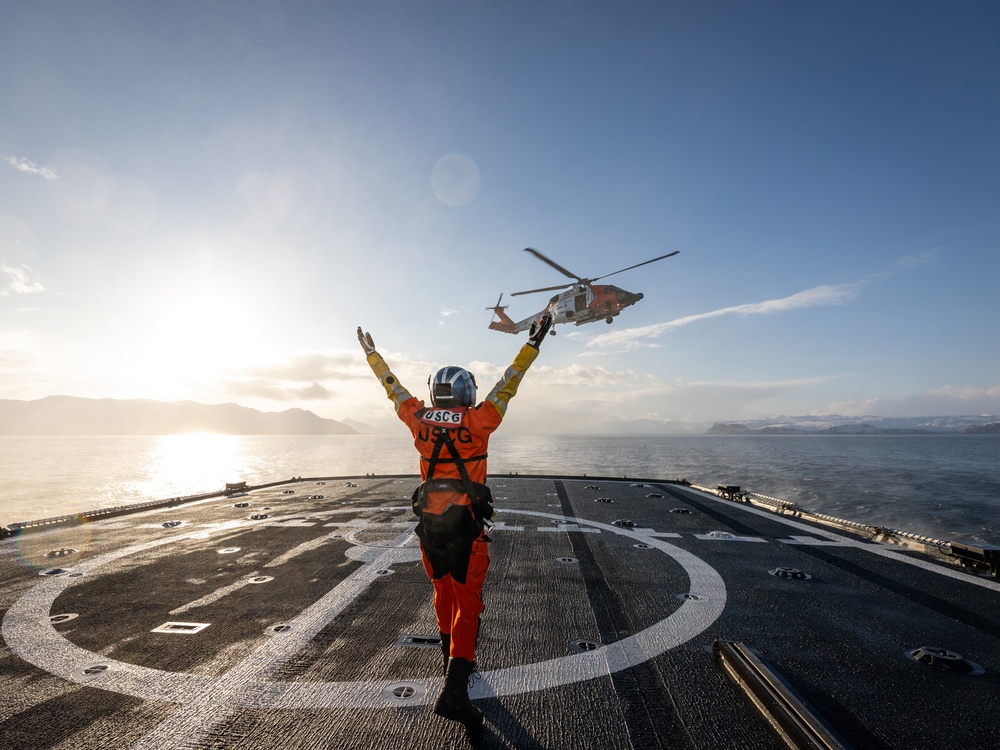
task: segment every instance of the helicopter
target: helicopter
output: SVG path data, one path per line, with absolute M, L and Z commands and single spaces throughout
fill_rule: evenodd
M 598 285 L 593 283 L 604 278 L 676 255 L 681 251 L 675 251 L 596 278 L 582 278 L 562 267 L 538 251 L 529 247 L 524 250 L 568 277 L 575 280 L 571 283 L 513 293 L 511 296 L 566 289 L 550 299 L 546 308 L 523 320 L 515 322 L 504 313 L 508 306 L 501 306 L 503 294 L 498 298 L 497 304 L 489 308 L 500 320 L 490 322 L 489 329 L 515 334 L 529 329 L 532 323 L 547 311 L 551 314 L 553 324 L 573 322 L 576 326 L 604 319 L 609 324 L 627 307 L 634 304 L 643 298 L 643 293 L 633 293 L 612 285 Z M 554 328 L 549 332 L 555 336 Z

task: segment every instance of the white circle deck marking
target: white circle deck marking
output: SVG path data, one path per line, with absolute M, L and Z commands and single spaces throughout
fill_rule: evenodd
M 176 712 L 132 747 L 163 747 L 180 737 L 202 736 L 233 711 L 243 708 L 273 709 L 382 708 L 401 705 L 399 696 L 385 693 L 387 685 L 410 685 L 416 690 L 405 702 L 409 705 L 429 703 L 435 699 L 441 678 L 343 682 L 276 682 L 268 679 L 305 646 L 393 564 L 419 560 L 419 550 L 411 545 L 415 523 L 411 523 L 388 544 L 350 548 L 346 556 L 363 564 L 288 624 L 295 626 L 290 631 L 273 635 L 221 677 L 169 672 L 105 658 L 73 644 L 56 631 L 48 619 L 54 600 L 78 580 L 62 576 L 44 580 L 12 604 L 3 621 L 3 637 L 12 651 L 26 661 L 56 675 L 81 682 L 80 669 L 97 663 L 107 667 L 98 677 L 88 676 L 90 685 L 140 698 L 182 704 Z M 631 538 L 662 552 L 681 566 L 689 578 L 689 594 L 695 595 L 661 621 L 633 635 L 593 650 L 534 663 L 485 672 L 469 694 L 473 699 L 539 691 L 604 676 L 640 664 L 697 636 L 720 616 L 726 603 L 726 585 L 715 569 L 691 553 L 650 535 L 651 530 L 630 528 L 549 513 L 510 509 L 503 512 L 572 523 Z M 77 569 L 89 573 L 113 561 L 189 537 L 180 535 L 119 549 L 80 564 Z M 220 524 L 216 531 L 252 525 L 243 520 Z M 385 512 L 387 508 L 369 509 L 353 508 L 339 513 Z M 399 531 L 402 524 L 384 524 Z

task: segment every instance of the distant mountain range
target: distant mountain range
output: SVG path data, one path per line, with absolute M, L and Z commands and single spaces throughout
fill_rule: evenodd
M 246 435 L 313 435 L 370 434 L 375 431 L 367 425 L 348 419 L 341 422 L 321 417 L 307 410 L 291 409 L 280 412 L 264 412 L 235 404 L 207 405 L 189 401 L 169 402 L 145 400 L 92 399 L 64 396 L 53 396 L 34 401 L 0 400 L 0 435 L 156 435 L 201 432 Z M 833 416 L 778 416 L 769 418 L 715 423 L 648 419 L 607 421 L 590 434 L 624 435 L 873 434 L 911 434 L 934 433 L 957 434 L 1000 434 L 1000 415 L 894 418 L 874 416 L 852 417 Z
M 599 433 L 624 435 L 654 435 L 699 434 L 722 435 L 760 434 L 906 434 L 942 433 L 947 434 L 1000 434 L 1000 415 L 945 416 L 931 417 L 896 418 L 874 416 L 854 417 L 829 415 L 825 416 L 778 416 L 760 419 L 710 423 L 687 423 L 678 421 L 646 419 L 610 422 L 600 425 Z
M 1000 415 L 975 415 L 971 416 L 950 416 L 899 418 L 872 416 L 857 417 L 827 416 L 779 417 L 714 424 L 705 434 L 723 435 L 730 434 L 914 434 L 937 433 L 987 433 L 1000 432 Z
M 175 402 L 139 400 L 92 399 L 64 396 L 53 396 L 34 401 L 0 400 L 0 435 L 158 435 L 200 432 L 246 435 L 322 435 L 355 434 L 359 431 L 344 423 L 320 417 L 310 411 L 295 409 L 278 412 L 263 412 L 234 404 L 206 405 L 189 401 Z

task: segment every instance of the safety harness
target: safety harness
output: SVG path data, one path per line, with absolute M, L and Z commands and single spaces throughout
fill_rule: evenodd
M 484 460 L 487 454 L 464 458 L 459 453 L 447 428 L 440 427 L 431 456 L 428 460 L 427 479 L 418 486 L 412 497 L 413 512 L 421 519 L 420 525 L 429 543 L 442 542 L 457 535 L 477 537 L 493 516 L 492 496 L 488 485 L 472 481 L 465 465 L 467 461 Z M 462 479 L 448 478 L 434 478 L 434 471 L 439 463 L 454 463 Z M 452 458 L 446 458 L 441 455 L 445 447 Z

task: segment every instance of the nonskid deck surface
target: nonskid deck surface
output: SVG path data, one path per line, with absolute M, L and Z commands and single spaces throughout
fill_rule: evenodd
M 713 642 L 743 642 L 767 661 L 844 743 L 856 748 L 995 747 L 1000 725 L 994 704 L 1000 670 L 1000 585 L 989 579 L 913 554 L 675 484 L 636 480 L 497 476 L 490 480 L 497 507 L 479 648 L 480 677 L 469 692 L 487 718 L 479 746 L 501 748 L 768 748 L 784 746 L 712 653 Z M 163 509 L 29 534 L 0 542 L 0 612 L 3 616 L 0 681 L 0 748 L 432 748 L 469 746 L 461 727 L 430 713 L 440 684 L 441 654 L 408 500 L 417 479 L 368 477 L 304 481 Z M 923 664 L 912 653 L 920 647 L 936 647 L 966 658 L 958 670 Z

